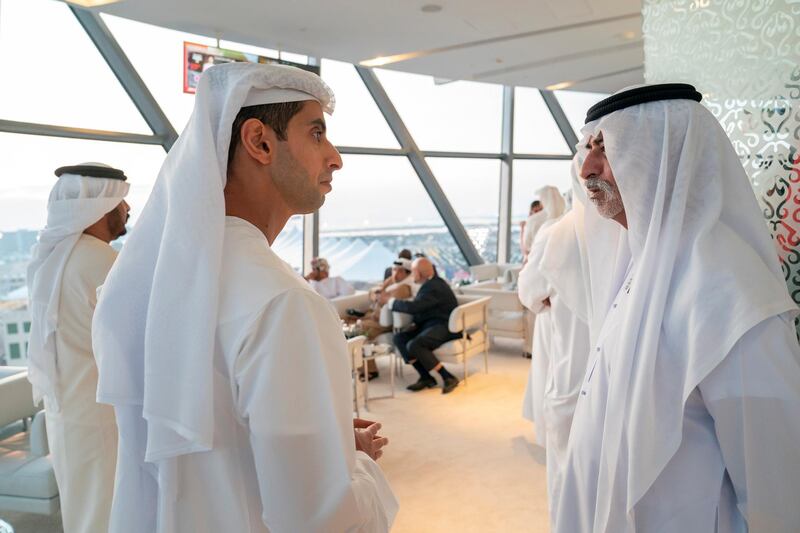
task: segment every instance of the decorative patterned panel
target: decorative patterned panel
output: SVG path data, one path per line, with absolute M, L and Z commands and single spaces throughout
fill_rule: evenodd
M 643 30 L 645 41 L 645 78 L 648 83 L 683 81 L 695 85 L 704 96 L 704 103 L 718 119 L 729 136 L 750 179 L 778 251 L 786 281 L 794 301 L 800 304 L 800 0 L 643 0 Z

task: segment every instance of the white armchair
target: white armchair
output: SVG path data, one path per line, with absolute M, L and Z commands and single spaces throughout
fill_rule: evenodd
M 484 355 L 485 372 L 488 372 L 488 352 L 487 309 L 490 301 L 489 297 L 458 295 L 457 299 L 459 305 L 451 312 L 448 323 L 448 328 L 452 333 L 461 333 L 461 338 L 450 341 L 435 349 L 434 353 L 441 362 L 458 363 L 463 364 L 464 382 L 466 386 L 468 373 L 467 364 L 468 359 L 480 354 Z M 401 331 L 412 324 L 412 315 L 399 312 L 391 312 L 392 326 L 395 331 Z
M 532 338 L 534 315 L 520 303 L 518 292 L 504 289 L 502 283 L 491 281 L 488 281 L 462 287 L 461 292 L 466 295 L 490 297 L 487 322 L 488 326 L 488 333 L 491 338 L 496 336 L 522 339 L 524 344 L 524 352 L 530 352 L 532 344 Z
M 51 461 L 49 455 L 44 411 L 37 411 L 32 401 L 32 389 L 27 377 L 27 369 L 7 367 L 0 370 L 0 427 L 33 417 L 33 422 L 29 430 L 14 433 L 0 442 L 0 510 L 23 512 L 49 515 L 55 513 L 59 508 L 59 494 Z

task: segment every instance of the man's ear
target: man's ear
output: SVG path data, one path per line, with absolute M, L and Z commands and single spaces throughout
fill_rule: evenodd
M 277 138 L 273 130 L 256 118 L 251 118 L 243 123 L 241 129 L 241 146 L 249 156 L 263 165 L 269 165 L 272 161 Z

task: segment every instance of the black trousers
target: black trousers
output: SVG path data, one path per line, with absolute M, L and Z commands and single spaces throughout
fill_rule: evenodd
M 441 324 L 428 325 L 408 331 L 401 332 L 394 335 L 394 343 L 406 363 L 417 361 L 428 371 L 432 370 L 440 363 L 432 351 L 450 340 L 461 338 L 460 334 L 450 332 L 446 324 Z

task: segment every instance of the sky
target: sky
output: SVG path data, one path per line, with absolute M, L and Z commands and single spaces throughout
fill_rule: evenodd
M 6 72 L 14 72 L 13 82 L 0 84 L 0 119 L 149 134 L 149 128 L 66 5 L 52 0 L 0 0 L 0 59 Z M 0 133 L 0 231 L 42 228 L 46 218 L 46 200 L 59 166 L 97 160 L 124 170 L 129 177 L 133 224 L 147 198 L 166 154 L 161 147 Z M 436 86 L 431 77 L 384 70 L 377 74 L 421 150 L 495 152 L 500 150 L 502 91 L 501 85 L 459 81 Z M 440 223 L 440 219 L 405 157 L 344 155 L 344 168 L 334 175 L 333 189 L 321 211 L 321 230 L 431 223 Z M 103 14 L 103 18 L 177 131 L 181 132 L 191 113 L 195 97 L 182 92 L 183 41 L 214 45 L 215 39 L 160 28 Z M 395 147 L 399 145 L 351 64 L 323 59 L 322 76 L 336 93 L 337 109 L 328 119 L 329 138 L 338 146 Z M 495 160 L 429 158 L 428 162 L 457 213 L 465 222 L 497 217 L 500 162 Z M 517 88 L 514 149 L 519 152 L 570 154 L 536 89 Z M 516 220 L 524 217 L 534 190 L 546 184 L 569 188 L 568 161 L 517 161 L 512 213 Z M 587 108 L 605 95 L 565 92 L 560 94 L 567 116 L 577 128 Z M 221 40 L 221 47 L 275 57 L 279 52 Z M 304 62 L 305 56 L 282 53 L 283 58 Z

